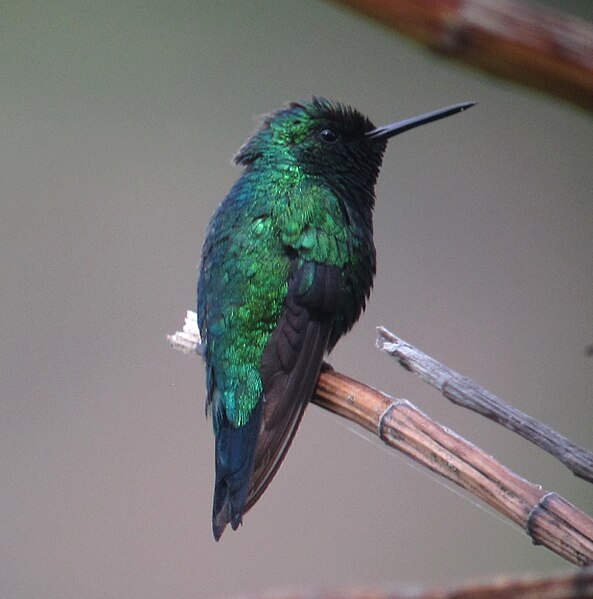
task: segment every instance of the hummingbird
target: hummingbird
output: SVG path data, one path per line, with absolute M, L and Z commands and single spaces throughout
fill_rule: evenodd
M 215 482 L 212 516 L 213 536 L 218 541 L 228 523 L 236 531 L 244 515 L 260 498 L 284 460 L 312 394 L 325 356 L 360 317 L 371 290 L 376 267 L 376 254 L 373 238 L 374 190 L 388 139 L 407 130 L 461 112 L 475 103 L 465 102 L 376 128 L 359 110 L 315 96 L 309 102 L 292 102 L 264 117 L 261 126 L 240 149 L 233 160 L 245 169 L 212 217 L 203 247 L 197 291 L 198 323 L 203 343 L 207 390 L 206 413 L 211 413 L 215 438 Z

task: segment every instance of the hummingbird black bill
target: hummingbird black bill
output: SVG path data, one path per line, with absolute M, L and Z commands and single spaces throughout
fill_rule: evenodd
M 463 111 L 473 106 L 477 102 L 463 102 L 402 120 L 388 125 L 381 126 L 366 132 L 365 137 L 372 140 L 386 140 L 394 136 L 424 124 L 430 123 Z

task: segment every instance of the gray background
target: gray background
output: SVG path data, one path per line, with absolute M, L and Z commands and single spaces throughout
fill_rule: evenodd
M 562 103 L 438 59 L 371 22 L 323 2 L 4 2 L 0 8 L 0 267 L 1 271 L 0 484 L 0 596 L 8 598 L 101 598 L 224 597 L 274 588 L 390 584 L 442 584 L 506 573 L 566 571 L 570 566 L 494 515 L 337 418 L 311 406 L 281 472 L 238 532 L 227 531 L 218 545 L 210 533 L 213 456 L 211 425 L 203 416 L 204 378 L 201 363 L 168 349 L 165 335 L 180 327 L 186 309 L 194 307 L 196 270 L 208 218 L 240 172 L 228 161 L 256 124 L 253 116 L 291 100 L 320 94 L 355 105 L 380 124 L 462 100 L 480 101 L 472 111 L 400 136 L 388 148 L 377 192 L 376 233 L 379 261 L 375 290 L 365 315 L 330 358 L 338 369 L 397 396 L 409 398 L 435 418 L 474 441 L 522 475 L 593 512 L 592 489 L 546 455 L 490 423 L 450 405 L 374 349 L 375 325 L 382 324 L 584 445 L 591 447 L 593 362 L 583 351 L 593 340 L 593 124 L 591 116 Z M 593 20 L 590 1 L 553 3 Z

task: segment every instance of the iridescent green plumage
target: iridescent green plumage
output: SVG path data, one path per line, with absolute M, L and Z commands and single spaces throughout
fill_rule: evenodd
M 397 129 L 375 129 L 368 119 L 351 108 L 316 98 L 308 104 L 294 103 L 266 117 L 262 126 L 238 152 L 235 161 L 246 169 L 213 216 L 204 246 L 198 289 L 198 320 L 205 347 L 208 398 L 207 405 L 212 411 L 216 443 L 216 477 L 213 511 L 213 531 L 217 540 L 228 522 L 236 529 L 245 513 L 265 490 L 284 457 L 312 393 L 324 356 L 359 317 L 371 289 L 375 266 L 375 251 L 372 238 L 372 214 L 375 184 L 387 140 Z

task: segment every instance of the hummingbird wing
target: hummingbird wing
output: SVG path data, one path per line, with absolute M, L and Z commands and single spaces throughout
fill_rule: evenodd
M 254 504 L 265 490 L 281 464 L 291 444 L 305 409 L 313 393 L 329 339 L 342 276 L 341 270 L 337 266 L 312 262 L 304 262 L 295 268 L 290 280 L 288 292 L 281 317 L 264 350 L 260 372 L 264 388 L 263 416 L 254 456 L 254 466 L 245 512 Z

